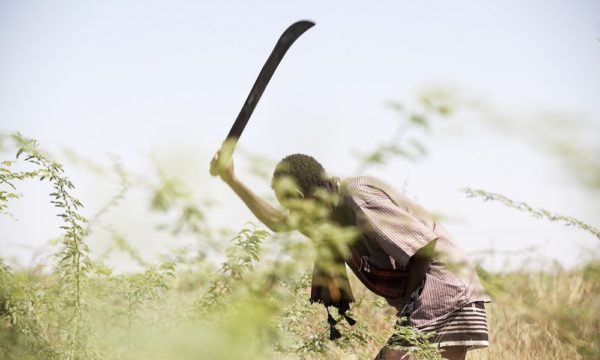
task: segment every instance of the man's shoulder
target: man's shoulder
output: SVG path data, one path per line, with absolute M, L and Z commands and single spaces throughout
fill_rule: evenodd
M 363 187 L 391 188 L 390 185 L 384 181 L 376 177 L 369 175 L 364 175 L 360 176 L 352 176 L 341 179 L 341 186 L 346 188 L 350 191 L 355 191 Z
M 352 176 L 341 179 L 341 190 L 346 194 L 353 194 L 357 192 L 361 187 L 364 187 L 374 183 L 374 177 L 367 175 L 362 176 Z
M 345 199 L 352 200 L 356 205 L 360 205 L 371 199 L 381 193 L 386 193 L 386 190 L 390 188 L 390 186 L 380 179 L 370 175 L 364 175 L 362 176 L 354 176 L 343 178 L 340 183 L 340 196 Z

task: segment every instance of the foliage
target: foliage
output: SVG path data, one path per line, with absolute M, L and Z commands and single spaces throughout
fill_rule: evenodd
M 193 308 L 196 316 L 205 317 L 214 314 L 223 308 L 227 296 L 240 281 L 244 279 L 244 275 L 248 272 L 252 271 L 255 263 L 259 261 L 260 245 L 264 238 L 270 234 L 266 231 L 258 230 L 253 225 L 252 228 L 244 228 L 234 237 L 232 246 L 228 248 L 226 252 L 227 260 L 223 263 L 216 276 L 210 282 L 206 293 L 194 303 Z
M 179 179 L 159 169 L 156 182 L 145 181 L 125 170 L 120 163 L 113 167 L 121 185 L 116 194 L 87 221 L 82 214 L 82 204 L 74 197 L 75 189 L 61 166 L 40 151 L 36 142 L 16 134 L 12 139 L 18 146 L 16 161 L 2 161 L 0 170 L 0 212 L 7 214 L 9 202 L 21 196 L 17 191 L 19 181 L 34 179 L 48 181 L 52 187 L 51 203 L 59 212 L 64 233 L 51 274 L 37 268 L 13 271 L 0 258 L 0 357 L 8 359 L 173 359 L 204 358 L 217 359 L 246 358 L 250 359 L 279 358 L 323 359 L 372 358 L 392 334 L 396 333 L 418 346 L 413 352 L 414 359 L 439 359 L 439 350 L 430 346 L 426 335 L 407 328 L 394 329 L 395 311 L 367 290 L 350 274 L 355 300 L 351 310 L 357 325 L 337 324 L 343 336 L 334 343 L 328 339 L 329 331 L 323 306 L 308 302 L 312 260 L 319 250 L 330 256 L 345 249 L 343 244 L 356 236 L 356 229 L 339 227 L 327 220 L 327 203 L 336 200 L 323 193 L 317 202 L 299 202 L 289 217 L 289 228 L 300 229 L 312 239 L 310 244 L 294 233 L 272 234 L 250 223 L 231 237 L 210 228 L 205 212 Z M 596 335 L 600 332 L 600 268 L 595 258 L 580 269 L 567 271 L 557 266 L 537 272 L 490 273 L 479 267 L 480 278 L 495 301 L 488 307 L 492 345 L 489 350 L 471 352 L 470 359 L 596 358 L 600 356 L 600 344 Z M 228 237 L 232 239 L 219 268 L 215 269 L 203 256 L 189 256 L 184 249 L 176 249 L 158 264 L 145 260 L 120 229 L 107 225 L 113 246 L 95 259 L 84 241 L 94 225 L 99 227 L 101 217 L 122 202 L 128 188 L 141 184 L 148 192 L 152 210 L 165 216 L 160 228 L 173 236 L 192 235 L 200 248 Z M 496 201 L 542 218 L 581 228 L 598 236 L 598 230 L 574 218 L 556 214 L 485 191 L 466 189 L 468 195 Z M 431 95 L 422 99 L 423 111 L 401 112 L 410 129 L 426 129 L 431 123 L 429 116 L 446 116 L 453 111 L 449 102 Z M 103 260 L 113 251 L 125 253 L 139 265 L 141 271 L 117 274 Z M 406 158 L 403 151 L 386 147 L 375 149 L 381 155 L 367 156 L 363 166 L 385 163 L 395 156 Z M 33 168 L 25 171 L 15 170 L 21 160 Z M 396 110 L 405 111 L 395 103 Z
M 481 190 L 468 188 L 464 188 L 460 190 L 468 195 L 468 197 L 479 197 L 484 199 L 484 201 L 497 201 L 514 209 L 528 213 L 537 218 L 544 218 L 552 222 L 562 222 L 564 225 L 577 227 L 594 235 L 600 239 L 600 230 L 580 220 L 573 217 L 557 214 L 542 208 L 534 208 L 523 202 L 517 202 L 502 195 Z
M 391 346 L 392 349 L 397 348 L 411 354 L 412 357 L 416 360 L 435 360 L 442 359 L 439 349 L 431 345 L 429 340 L 433 334 L 428 334 L 412 330 L 409 326 L 398 326 L 394 328 L 392 335 L 396 339 L 406 341 L 409 346 L 405 346 L 395 345 Z M 397 320 L 400 321 L 405 321 L 406 317 L 402 317 Z
M 430 89 L 421 95 L 417 104 L 413 108 L 396 101 L 387 102 L 388 107 L 396 113 L 399 117 L 396 128 L 388 140 L 378 144 L 371 150 L 365 153 L 354 151 L 354 156 L 359 161 L 354 174 L 363 174 L 366 169 L 373 166 L 380 166 L 388 163 L 395 158 L 414 162 L 423 158 L 427 155 L 427 147 L 420 138 L 422 134 L 431 131 L 432 126 L 438 118 L 446 118 L 452 115 L 454 111 L 453 107 L 456 101 L 450 92 L 442 89 Z
M 61 245 L 60 251 L 56 254 L 58 261 L 55 270 L 60 280 L 60 300 L 65 309 L 71 309 L 70 313 L 62 312 L 58 314 L 61 322 L 65 322 L 67 326 L 64 326 L 60 337 L 67 345 L 63 356 L 72 359 L 85 357 L 85 335 L 86 331 L 85 306 L 82 300 L 82 289 L 85 278 L 92 266 L 89 256 L 89 249 L 82 239 L 88 234 L 84 226 L 87 221 L 78 211 L 82 206 L 81 202 L 70 193 L 75 187 L 68 178 L 63 175 L 64 171 L 62 165 L 48 159 L 39 151 L 37 141 L 22 137 L 19 133 L 12 136 L 18 147 L 16 157 L 24 156 L 24 160 L 36 166 L 36 170 L 24 176 L 20 174 L 6 174 L 9 180 L 33 177 L 33 173 L 40 181 L 47 180 L 52 184 L 54 191 L 50 193 L 50 203 L 59 210 L 58 216 L 65 222 L 61 227 L 65 232 Z
M 8 207 L 8 202 L 12 199 L 18 199 L 21 195 L 13 191 L 17 190 L 13 182 L 38 177 L 38 171 L 29 171 L 13 172 L 10 168 L 14 165 L 15 161 L 2 161 L 0 164 L 0 185 L 8 185 L 9 189 L 7 190 L 0 190 L 0 214 L 5 213 L 3 214 L 11 215 L 6 211 Z
M 21 279 L 15 277 L 10 268 L 0 258 L 0 345 L 0 354 L 2 358 L 11 359 L 25 358 L 48 359 L 58 358 L 58 353 L 53 347 L 49 336 L 44 328 L 44 324 L 37 305 L 43 298 L 37 287 L 33 287 Z

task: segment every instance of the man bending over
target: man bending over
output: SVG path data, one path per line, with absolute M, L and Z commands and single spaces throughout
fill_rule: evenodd
M 275 168 L 271 185 L 280 204 L 289 211 L 296 211 L 298 202 L 319 202 L 323 193 L 333 195 L 333 200 L 328 205 L 331 221 L 342 226 L 352 225 L 362 230 L 352 245 L 352 256 L 344 259 L 346 263 L 362 282 L 377 294 L 384 296 L 389 304 L 398 310 L 398 320 L 395 326 L 409 326 L 420 332 L 432 334 L 428 341 L 440 348 L 444 359 L 464 359 L 468 349 L 488 347 L 487 319 L 484 304 L 490 301 L 479 281 L 473 266 L 448 232 L 428 211 L 379 179 L 369 176 L 359 176 L 342 179 L 328 176 L 321 164 L 312 157 L 302 154 L 293 154 L 282 159 Z M 217 171 L 219 175 L 245 203 L 258 219 L 274 232 L 295 230 L 288 220 L 289 214 L 276 209 L 257 196 L 235 176 L 232 159 L 228 164 Z M 367 283 L 364 271 L 368 271 L 370 267 L 384 271 L 409 270 L 404 286 L 404 296 L 397 298 L 387 297 L 388 292 L 376 290 L 393 285 L 382 282 L 380 286 Z M 397 336 L 392 336 L 377 355 L 375 359 L 410 359 L 410 353 L 405 349 L 411 345 Z M 293 188 L 280 186 L 280 180 L 292 178 Z M 214 170 L 218 165 L 219 151 L 210 162 Z

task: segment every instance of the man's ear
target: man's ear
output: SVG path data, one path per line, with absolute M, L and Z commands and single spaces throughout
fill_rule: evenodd
M 295 192 L 303 199 L 305 198 L 304 195 L 300 190 L 296 189 L 295 188 Z

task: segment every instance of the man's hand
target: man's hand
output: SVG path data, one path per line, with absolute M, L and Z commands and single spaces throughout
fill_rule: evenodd
M 230 156 L 228 164 L 223 166 L 220 162 L 221 149 L 216 152 L 211 161 L 210 166 L 210 171 L 211 175 L 215 176 L 219 175 L 224 182 L 229 183 L 233 180 L 235 176 L 234 171 L 233 158 Z

